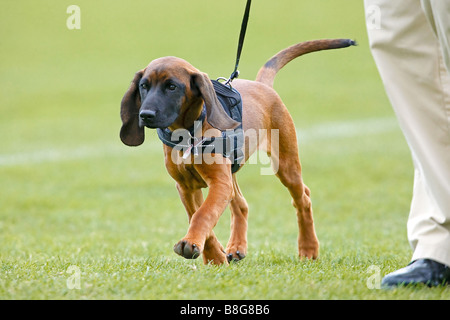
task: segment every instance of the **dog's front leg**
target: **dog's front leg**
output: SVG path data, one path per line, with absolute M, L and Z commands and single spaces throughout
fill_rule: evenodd
M 211 232 L 205 241 L 204 249 L 202 253 L 204 262 L 206 264 L 210 263 L 218 265 L 225 263 L 227 264 L 227 260 L 225 257 L 225 252 L 223 247 L 215 236 L 214 231 Z M 201 189 L 191 189 L 181 185 L 177 183 L 177 189 L 183 204 L 187 212 L 189 220 L 189 223 L 191 223 L 191 219 L 195 212 L 200 208 L 204 201 L 203 196 Z M 188 251 L 193 249 L 185 244 L 179 242 L 174 248 L 177 253 L 184 256 L 184 248 Z M 190 254 L 187 252 L 188 256 Z
M 230 167 L 226 165 L 216 166 L 218 165 L 207 165 L 208 169 L 197 169 L 198 171 L 208 184 L 209 190 L 208 196 L 200 207 L 192 216 L 190 220 L 190 225 L 186 236 L 175 245 L 173 250 L 178 254 L 189 259 L 196 258 L 203 252 L 205 264 L 212 260 L 215 264 L 226 263 L 227 260 L 223 248 L 218 242 L 214 234 L 213 229 L 217 223 L 221 215 L 232 198 L 233 190 Z M 222 247 L 222 251 L 217 249 Z M 214 166 L 215 170 L 211 170 Z

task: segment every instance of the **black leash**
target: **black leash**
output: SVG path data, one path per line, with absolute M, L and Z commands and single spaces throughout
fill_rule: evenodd
M 239 76 L 238 66 L 239 64 L 241 53 L 243 46 L 245 36 L 249 17 L 251 2 L 251 0 L 247 0 L 247 2 L 244 14 L 239 38 L 237 54 L 235 68 L 230 77 L 226 82 L 225 84 L 228 84 L 232 81 Z

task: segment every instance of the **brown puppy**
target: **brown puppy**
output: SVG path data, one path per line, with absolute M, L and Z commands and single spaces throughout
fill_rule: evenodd
M 231 161 L 220 154 L 187 155 L 180 151 L 175 151 L 167 145 L 163 145 L 167 170 L 174 180 L 182 202 L 186 209 L 190 224 L 186 235 L 173 247 L 176 253 L 188 259 L 195 258 L 202 254 L 205 263 L 221 264 L 233 260 L 243 259 L 247 252 L 247 226 L 248 206 L 237 184 L 236 175 L 231 173 Z M 356 43 L 351 40 L 343 39 L 304 42 L 290 47 L 280 52 L 270 59 L 260 70 L 255 81 L 243 80 L 235 80 L 231 85 L 241 93 L 243 104 L 243 119 L 242 124 L 245 137 L 245 161 L 258 148 L 266 151 L 271 158 L 276 175 L 289 190 L 296 210 L 299 230 L 298 243 L 298 253 L 301 258 L 317 258 L 319 253 L 319 244 L 314 228 L 310 190 L 303 184 L 294 123 L 287 109 L 278 95 L 272 88 L 275 75 L 287 63 L 300 55 L 315 51 L 347 47 Z M 124 144 L 134 147 L 144 142 L 144 127 L 154 128 L 185 129 L 190 128 L 202 113 L 203 106 L 206 105 L 206 120 L 202 124 L 202 136 L 220 137 L 223 130 L 234 128 L 240 124 L 228 116 L 220 105 L 210 80 L 206 74 L 201 72 L 184 60 L 173 57 L 165 57 L 154 60 L 145 68 L 137 72 L 121 103 L 122 126 L 120 136 Z M 230 238 L 225 251 L 212 230 L 229 203 L 232 213 Z M 257 133 L 262 129 L 268 134 L 253 140 L 247 132 Z M 208 195 L 204 201 L 201 189 L 209 187 Z M 271 139 L 272 132 L 276 132 L 278 139 Z M 194 157 L 201 157 L 200 161 Z

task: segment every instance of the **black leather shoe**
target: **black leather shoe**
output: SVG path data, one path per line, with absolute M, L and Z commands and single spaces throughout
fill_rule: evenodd
M 403 285 L 409 285 L 424 284 L 430 287 L 447 284 L 450 280 L 450 267 L 430 259 L 419 259 L 412 262 L 404 268 L 400 269 L 385 276 L 382 281 L 381 285 L 386 288 Z

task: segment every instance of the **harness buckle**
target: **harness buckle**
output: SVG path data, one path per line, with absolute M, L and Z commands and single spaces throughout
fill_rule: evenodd
M 200 140 L 200 139 L 196 137 L 192 137 L 192 138 L 194 141 L 186 150 L 183 154 L 182 158 L 185 160 L 189 157 L 190 154 L 192 149 L 193 149 L 193 153 L 195 157 L 199 155 L 199 151 L 198 149 L 200 146 L 201 148 L 203 144 L 207 139 L 206 137 L 202 137 L 204 138 Z M 198 140 L 200 141 L 197 141 Z

